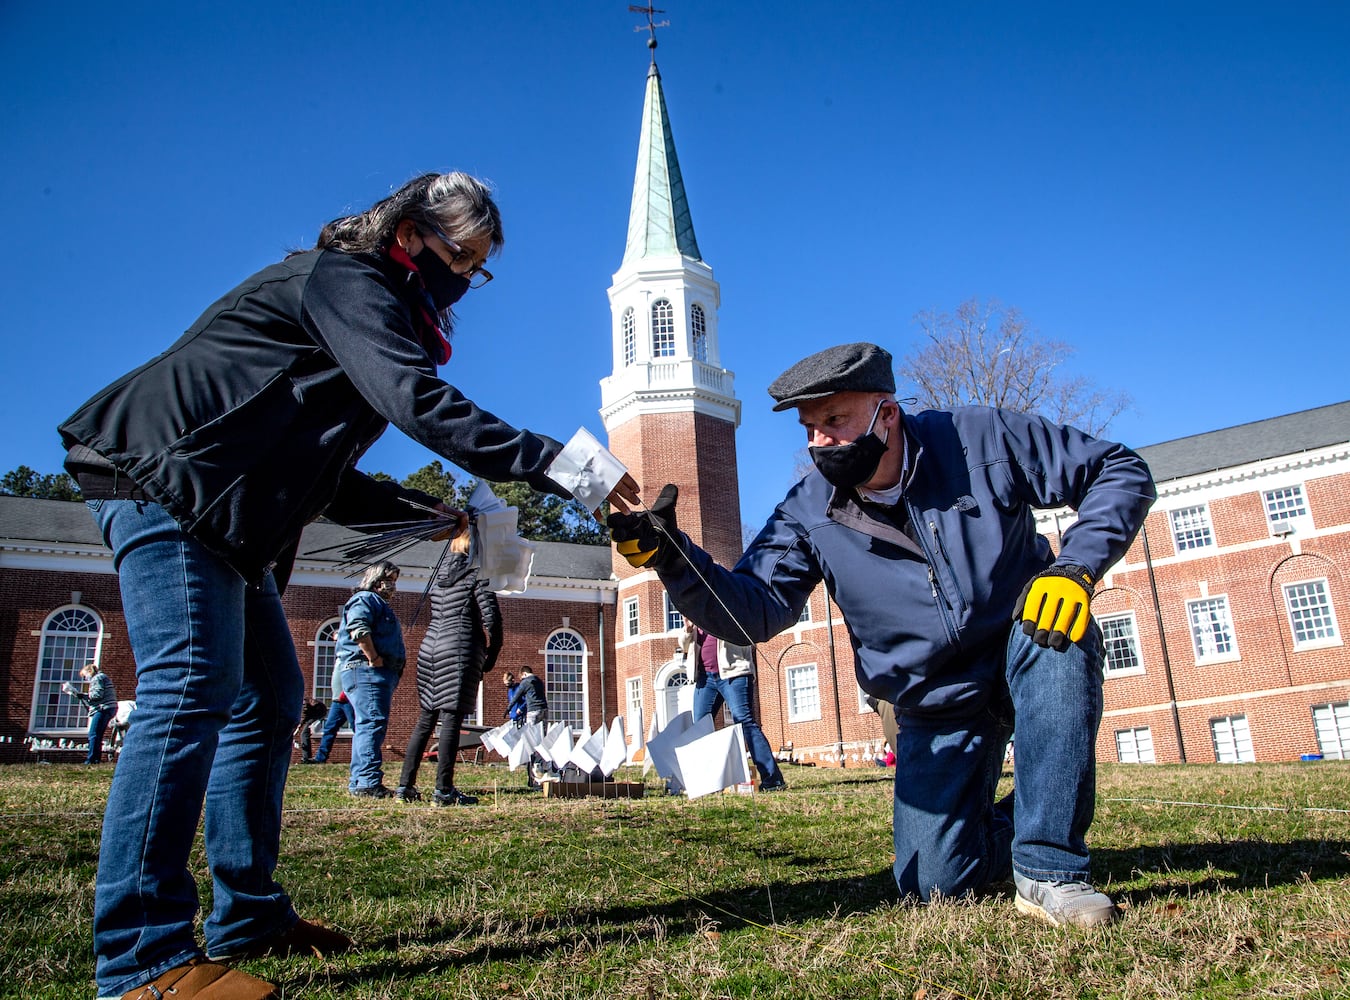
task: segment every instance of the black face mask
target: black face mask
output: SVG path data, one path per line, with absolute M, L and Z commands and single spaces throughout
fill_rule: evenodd
M 888 445 L 874 434 L 873 429 L 884 401 L 879 403 L 865 434 L 849 444 L 830 446 L 812 446 L 808 449 L 814 464 L 828 482 L 841 489 L 852 489 L 868 481 L 875 473 Z
M 422 250 L 411 258 L 418 270 L 436 311 L 441 312 L 453 305 L 462 297 L 469 287 L 471 278 L 457 273 L 448 265 L 428 246 L 424 245 Z

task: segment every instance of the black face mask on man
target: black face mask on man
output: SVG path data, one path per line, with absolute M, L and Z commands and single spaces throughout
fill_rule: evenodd
M 888 446 L 887 442 L 879 438 L 872 432 L 881 410 L 886 401 L 882 399 L 877 407 L 865 433 L 850 444 L 827 446 L 812 446 L 808 449 L 814 464 L 828 482 L 841 489 L 851 489 L 859 486 L 873 477 Z
M 469 288 L 471 278 L 456 272 L 439 257 L 429 246 L 424 243 L 423 249 L 411 258 L 420 273 L 424 285 L 437 312 L 442 312 L 458 301 Z

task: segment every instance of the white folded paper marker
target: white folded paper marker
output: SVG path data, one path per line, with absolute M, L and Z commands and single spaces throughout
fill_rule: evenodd
M 598 509 L 629 470 L 585 428 L 580 427 L 544 472 L 549 478 L 568 489 L 577 500 L 593 513 Z

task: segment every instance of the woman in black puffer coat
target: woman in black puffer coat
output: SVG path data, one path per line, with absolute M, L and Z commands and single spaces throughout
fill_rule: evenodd
M 444 806 L 477 804 L 477 799 L 454 788 L 453 775 L 461 723 L 475 710 L 479 685 L 485 672 L 492 669 L 502 645 L 503 636 L 500 610 L 496 597 L 468 560 L 469 534 L 466 530 L 451 540 L 450 553 L 431 590 L 432 616 L 417 657 L 417 681 L 420 715 L 410 737 L 396 795 L 403 802 L 421 799 L 415 787 L 417 770 L 430 736 L 440 720 L 435 803 Z

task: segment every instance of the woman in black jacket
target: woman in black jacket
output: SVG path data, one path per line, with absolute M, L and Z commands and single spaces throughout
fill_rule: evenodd
M 439 718 L 436 788 L 432 800 L 439 806 L 478 804 L 476 797 L 464 794 L 454 786 L 454 769 L 463 719 L 475 711 L 479 687 L 484 674 L 492 669 L 501 648 L 503 636 L 499 605 L 486 580 L 468 560 L 469 536 L 465 531 L 450 541 L 450 554 L 431 590 L 432 617 L 418 653 L 417 682 L 420 715 L 410 737 L 395 797 L 408 803 L 422 798 L 414 785 L 422 755 Z
M 560 443 L 514 427 L 476 406 L 436 372 L 450 358 L 452 307 L 466 291 L 491 279 L 483 264 L 503 243 L 500 215 L 484 183 L 461 173 L 421 175 L 366 211 L 325 225 L 314 250 L 295 254 L 251 276 L 210 306 L 169 349 L 96 394 L 60 426 L 68 461 L 113 556 L 137 672 L 137 725 L 130 729 L 106 805 L 94 907 L 96 977 L 99 997 L 210 996 L 265 1000 L 275 987 L 221 963 L 235 958 L 350 949 L 346 936 L 300 919 L 274 875 L 280 848 L 282 796 L 305 685 L 278 590 L 304 525 L 320 514 L 352 526 L 446 515 L 447 532 L 462 526 L 462 516 L 425 494 L 357 472 L 356 462 L 391 423 L 433 452 L 486 480 L 522 481 L 560 496 L 568 494 L 548 473 Z M 202 812 L 214 906 L 203 924 L 207 962 L 193 934 L 199 894 L 187 862 Z M 628 478 L 610 499 L 623 509 L 636 500 L 636 483 Z

